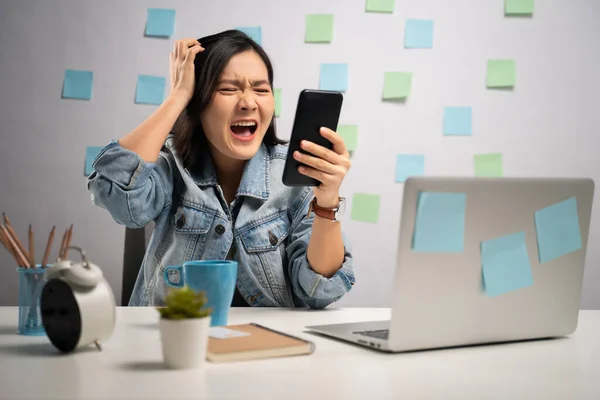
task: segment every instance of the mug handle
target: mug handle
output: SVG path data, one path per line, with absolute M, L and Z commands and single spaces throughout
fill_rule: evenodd
M 177 288 L 183 287 L 183 280 L 182 267 L 180 266 L 167 266 L 166 268 L 165 266 L 163 273 L 163 277 L 166 283 L 170 286 L 175 287 L 179 287 Z M 180 278 L 179 283 L 175 283 L 171 281 L 170 282 L 169 275 L 170 274 L 168 274 L 170 270 L 178 270 L 179 272 Z

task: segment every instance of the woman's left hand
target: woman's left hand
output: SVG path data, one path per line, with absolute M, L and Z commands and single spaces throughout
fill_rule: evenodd
M 351 166 L 350 158 L 342 137 L 337 133 L 328 128 L 322 127 L 320 131 L 321 135 L 330 141 L 333 145 L 333 151 L 309 141 L 303 140 L 301 143 L 301 148 L 311 154 L 304 154 L 298 151 L 293 154 L 294 158 L 305 165 L 298 168 L 299 172 L 305 175 L 316 179 L 322 183 L 318 186 L 315 186 L 313 190 L 319 206 L 327 208 L 333 208 L 339 206 L 339 189 L 347 173 Z

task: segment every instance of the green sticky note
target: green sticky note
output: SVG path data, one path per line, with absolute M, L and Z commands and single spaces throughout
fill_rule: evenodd
M 352 200 L 351 219 L 357 221 L 375 223 L 378 221 L 380 204 L 380 195 L 360 193 L 355 193 Z
M 405 98 L 410 95 L 412 87 L 412 73 L 404 72 L 386 72 L 384 76 L 384 82 L 383 99 L 400 99 Z
M 333 38 L 333 28 L 334 18 L 333 14 L 311 14 L 305 16 L 305 43 L 330 43 Z
M 482 177 L 499 177 L 503 176 L 503 171 L 502 154 L 498 153 L 491 153 L 489 154 L 482 154 L 474 155 L 474 166 L 475 176 Z
M 516 80 L 516 65 L 514 60 L 488 60 L 487 65 L 487 72 L 486 83 L 488 88 L 499 87 L 514 87 Z
M 534 11 L 534 0 L 505 0 L 505 15 L 532 15 Z
M 368 12 L 393 13 L 395 4 L 395 0 L 366 0 L 366 6 L 365 10 Z
M 358 125 L 339 125 L 337 129 L 337 133 L 343 138 L 345 146 L 349 152 L 356 150 L 358 143 Z
M 466 201 L 466 193 L 420 192 L 417 201 L 417 209 L 412 248 L 416 252 L 462 252 L 464 248 Z
M 581 249 L 582 245 L 577 207 L 577 202 L 575 196 L 546 207 L 535 212 L 535 223 L 539 257 L 539 262 L 544 263 Z
M 528 253 L 526 245 L 524 232 L 519 232 L 490 240 L 484 241 L 480 244 L 484 290 L 488 296 L 497 296 L 533 285 L 533 277 Z
M 275 88 L 274 91 L 275 111 L 275 117 L 279 117 L 281 113 L 282 103 L 282 97 L 281 99 L 282 93 L 282 89 L 280 88 Z

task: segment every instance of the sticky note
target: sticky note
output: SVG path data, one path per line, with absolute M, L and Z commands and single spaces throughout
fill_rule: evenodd
M 214 326 L 209 328 L 209 337 L 217 339 L 225 339 L 239 337 L 249 336 L 250 333 L 232 329 L 218 326 Z
M 395 182 L 400 183 L 405 181 L 410 176 L 419 176 L 424 174 L 424 167 L 425 159 L 424 155 L 412 154 L 398 154 L 396 161 Z
M 330 43 L 333 39 L 333 25 L 334 21 L 333 14 L 311 14 L 305 16 L 305 43 Z
M 405 24 L 405 31 L 404 42 L 405 48 L 433 48 L 433 36 L 434 20 L 426 20 L 408 19 Z
M 428 192 L 420 192 L 418 196 L 417 205 L 417 210 L 414 233 L 413 234 L 413 251 L 418 252 L 462 252 L 464 249 L 464 239 L 466 204 L 466 194 L 462 193 Z
M 175 9 L 153 8 L 148 8 L 147 13 L 147 20 L 145 34 L 146 36 L 163 37 L 170 37 L 174 34 L 175 20 Z
M 337 133 L 343 138 L 346 148 L 349 152 L 356 151 L 358 144 L 358 125 L 339 125 L 337 129 Z
M 366 6 L 365 10 L 368 12 L 391 13 L 394 11 L 395 0 L 366 0 Z
M 472 111 L 471 107 L 445 107 L 444 111 L 443 128 L 444 135 L 449 135 L 453 136 L 460 135 L 472 135 Z
M 93 79 L 93 71 L 66 69 L 63 83 L 62 98 L 90 100 L 92 95 Z
M 260 26 L 257 26 L 253 27 L 237 27 L 236 30 L 243 32 L 247 35 L 254 41 L 258 44 L 262 46 L 262 30 Z
M 319 88 L 322 90 L 328 90 L 344 92 L 347 90 L 348 84 L 348 65 L 343 63 L 332 63 L 328 64 L 321 64 Z
M 352 200 L 351 219 L 357 221 L 373 223 L 377 223 L 378 221 L 380 205 L 380 195 L 361 193 L 355 193 Z
M 529 15 L 533 14 L 534 10 L 534 0 L 505 0 L 505 15 Z
M 275 112 L 275 116 L 278 117 L 281 115 L 282 101 L 282 89 L 280 88 L 274 88 L 274 92 Z
M 491 153 L 489 154 L 480 154 L 474 155 L 474 170 L 475 176 L 482 177 L 499 177 L 503 176 L 503 171 L 502 154 L 498 153 Z
M 135 102 L 139 104 L 149 104 L 160 105 L 163 101 L 166 81 L 165 77 L 156 76 L 140 75 L 137 82 Z
M 514 60 L 488 60 L 487 66 L 486 86 L 490 88 L 499 87 L 513 87 L 516 82 L 516 65 Z
M 95 146 L 97 147 L 87 147 L 86 150 L 85 163 L 84 176 L 89 176 L 93 171 L 92 164 L 95 159 L 103 148 L 104 147 L 99 147 Z
M 518 232 L 482 242 L 480 246 L 484 288 L 487 295 L 492 296 L 497 296 L 533 285 L 533 277 L 524 232 Z
M 384 82 L 383 99 L 387 100 L 390 99 L 400 99 L 405 98 L 410 95 L 412 87 L 412 73 L 404 72 L 386 72 L 384 76 Z
M 577 202 L 575 196 L 565 200 L 535 211 L 535 222 L 538 250 L 539 262 L 544 263 L 553 260 L 582 248 L 582 242 L 581 238 L 577 207 Z

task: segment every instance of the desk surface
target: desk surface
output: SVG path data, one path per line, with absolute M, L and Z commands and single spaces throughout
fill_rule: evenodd
M 389 399 L 393 398 L 430 399 L 600 399 L 600 311 L 581 311 L 577 333 L 568 338 L 487 346 L 481 346 L 399 354 L 387 354 L 310 334 L 303 329 L 305 325 L 385 319 L 390 317 L 390 309 L 349 309 L 299 310 L 258 308 L 232 309 L 229 324 L 255 322 L 313 340 L 316 344 L 315 354 L 308 356 L 219 364 L 208 363 L 202 369 L 182 371 L 163 369 L 156 310 L 149 308 L 118 308 L 117 325 L 112 337 L 104 343 L 102 353 L 93 347 L 68 355 L 58 355 L 46 337 L 29 337 L 16 335 L 17 307 L 0 307 L 0 399 L 136 399 L 173 399 L 178 398 L 211 399 L 293 399 Z

